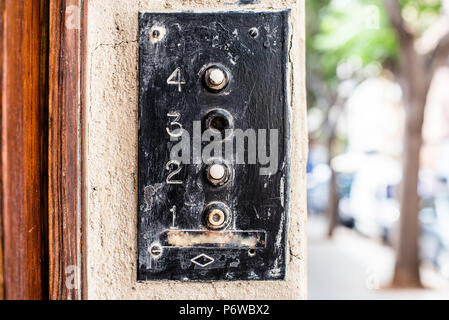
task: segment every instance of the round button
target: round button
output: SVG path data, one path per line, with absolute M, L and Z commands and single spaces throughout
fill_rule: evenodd
M 210 91 L 217 93 L 224 89 L 228 84 L 230 80 L 230 75 L 226 68 L 222 66 L 215 65 L 210 67 L 205 71 L 204 78 L 204 83 L 207 88 Z
M 217 187 L 225 186 L 231 179 L 233 174 L 233 170 L 231 165 L 225 162 L 223 159 L 216 158 L 214 159 L 209 159 L 208 161 L 209 163 L 204 170 L 204 176 L 211 185 Z
M 222 180 L 225 176 L 226 170 L 224 166 L 220 164 L 215 164 L 210 167 L 209 172 L 210 177 L 215 180 Z
M 214 201 L 207 204 L 203 211 L 202 217 L 202 221 L 204 225 L 207 229 L 217 231 L 222 230 L 229 226 L 232 219 L 232 215 L 231 211 L 228 206 L 221 202 Z
M 221 227 L 225 221 L 226 218 L 224 212 L 218 209 L 215 209 L 211 211 L 208 216 L 208 222 L 211 228 Z
M 221 85 L 225 80 L 226 77 L 225 76 L 224 72 L 220 69 L 216 68 L 212 68 L 212 69 L 209 74 L 209 81 L 212 85 L 217 86 Z

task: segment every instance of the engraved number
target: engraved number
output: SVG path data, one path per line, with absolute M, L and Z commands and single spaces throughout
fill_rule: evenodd
M 181 163 L 179 161 L 175 160 L 170 160 L 166 165 L 166 170 L 170 170 L 171 169 L 171 165 L 173 165 L 177 167 L 173 172 L 169 174 L 166 180 L 167 184 L 183 184 L 183 182 L 179 180 L 172 180 L 174 176 L 178 174 L 181 170 L 181 166 L 180 168 Z
M 178 91 L 181 92 L 182 90 L 182 85 L 186 83 L 183 79 L 182 74 L 182 69 L 183 68 L 179 67 L 175 69 L 175 70 L 169 77 L 167 80 L 167 83 L 173 85 L 177 85 L 178 87 Z
M 170 210 L 171 214 L 172 212 L 172 227 L 170 228 L 174 229 L 177 229 L 175 225 L 176 215 L 176 207 L 174 204 Z
M 167 127 L 166 129 L 168 134 L 173 137 L 178 137 L 182 136 L 182 131 L 183 127 L 181 123 L 177 122 L 179 121 L 181 116 L 179 112 L 173 112 L 166 115 L 169 117 L 174 118 L 174 121 L 171 121 L 170 124 L 172 126 L 177 126 L 179 129 L 173 131 Z

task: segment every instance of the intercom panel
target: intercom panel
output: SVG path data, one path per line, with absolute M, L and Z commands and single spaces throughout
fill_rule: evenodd
M 139 122 L 138 145 L 138 280 L 224 281 L 247 280 L 284 280 L 286 268 L 286 243 L 289 209 L 289 159 L 290 141 L 289 137 L 288 78 L 287 73 L 289 42 L 288 20 L 290 11 L 270 12 L 162 13 L 139 13 Z

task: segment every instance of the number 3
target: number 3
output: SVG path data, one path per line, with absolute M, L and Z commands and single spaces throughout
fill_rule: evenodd
M 167 127 L 166 128 L 167 133 L 171 136 L 174 137 L 178 137 L 182 136 L 183 130 L 183 126 L 177 121 L 179 121 L 181 116 L 179 112 L 173 112 L 167 114 L 168 117 L 175 118 L 173 122 L 172 120 L 170 123 L 171 126 L 177 126 L 179 129 L 173 131 Z

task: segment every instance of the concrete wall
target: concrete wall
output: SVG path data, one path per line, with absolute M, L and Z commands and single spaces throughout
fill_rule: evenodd
M 89 0 L 88 13 L 87 111 L 88 159 L 87 167 L 88 217 L 87 243 L 88 277 L 88 299 L 306 299 L 305 229 L 306 205 L 305 171 L 307 148 L 304 51 L 305 47 L 304 27 L 304 0 L 139 0 Z M 138 57 L 137 31 L 139 11 L 173 11 L 194 10 L 198 11 L 249 10 L 277 10 L 291 7 L 291 48 L 289 54 L 289 62 L 291 85 L 290 95 L 292 118 L 292 179 L 287 276 L 285 281 L 259 282 L 222 282 L 206 283 L 150 282 L 138 283 L 136 279 L 137 261 L 137 121 L 138 99 L 137 65 Z M 242 3 L 256 2 L 248 5 Z

